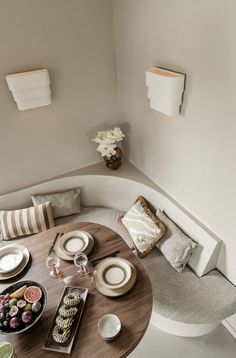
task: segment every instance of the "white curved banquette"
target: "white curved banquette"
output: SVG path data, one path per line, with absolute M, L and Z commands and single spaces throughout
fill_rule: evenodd
M 79 187 L 81 191 L 82 206 L 87 207 L 96 207 L 96 214 L 99 207 L 104 208 L 109 208 L 114 211 L 127 211 L 139 195 L 143 196 L 152 204 L 155 209 L 159 208 L 165 211 L 172 220 L 188 235 L 199 244 L 189 263 L 189 268 L 183 273 L 176 273 L 170 266 L 157 249 L 150 257 L 142 260 L 148 271 L 153 284 L 154 300 L 153 312 L 151 322 L 159 328 L 170 333 L 182 336 L 198 336 L 206 334 L 218 327 L 220 321 L 236 311 L 236 288 L 215 270 L 219 253 L 221 241 L 208 232 L 177 206 L 161 193 L 142 183 L 124 178 L 106 175 L 75 175 L 52 180 L 11 193 L 0 196 L 0 209 L 9 210 L 32 206 L 31 194 L 48 193 Z M 208 285 L 209 277 L 213 279 L 212 286 L 220 285 L 227 285 L 223 289 L 231 299 L 222 308 L 222 314 L 215 314 L 215 307 L 212 308 L 213 316 L 204 313 L 204 307 L 197 308 L 198 314 L 191 312 L 189 320 L 185 312 L 176 312 L 182 310 L 181 300 L 183 299 L 181 290 L 186 291 L 184 278 L 186 278 L 187 291 L 191 285 L 192 293 L 188 292 L 188 301 L 194 303 L 186 309 L 190 311 L 194 310 L 201 293 L 196 292 L 195 288 L 202 292 L 200 284 L 203 283 L 203 291 Z M 98 222 L 97 218 L 93 221 L 93 209 L 88 216 L 84 217 L 90 221 Z M 168 275 L 173 276 L 170 280 L 172 286 L 168 287 Z M 103 224 L 104 209 L 99 223 Z M 114 228 L 114 224 L 105 222 L 107 226 Z M 206 307 L 213 298 L 209 295 L 209 302 L 205 302 Z M 161 292 L 165 292 L 165 298 L 161 297 Z M 163 281 L 158 273 L 162 271 Z M 204 317 L 199 316 L 199 311 L 203 313 Z M 205 275 L 213 270 L 214 274 Z M 180 277 L 179 286 L 175 285 Z M 200 299 L 205 300 L 205 295 Z M 179 293 L 176 299 L 176 292 Z M 217 294 L 213 291 L 213 296 Z

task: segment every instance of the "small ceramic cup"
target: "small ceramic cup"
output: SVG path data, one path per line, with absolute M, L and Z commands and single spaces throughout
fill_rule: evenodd
M 98 331 L 101 336 L 104 340 L 112 340 L 116 338 L 119 334 L 121 330 L 122 326 L 119 317 L 113 314 L 106 314 L 99 319 L 98 326 Z

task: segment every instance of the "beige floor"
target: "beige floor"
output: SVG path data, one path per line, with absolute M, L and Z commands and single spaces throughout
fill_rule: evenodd
M 180 358 L 236 358 L 236 341 L 228 331 L 222 326 L 221 326 L 212 334 L 199 338 L 182 338 L 167 334 L 150 325 L 143 339 L 138 346 L 132 353 L 129 358 Z

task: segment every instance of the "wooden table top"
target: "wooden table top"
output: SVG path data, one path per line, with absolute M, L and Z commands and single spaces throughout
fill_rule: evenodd
M 46 258 L 49 249 L 57 232 L 66 232 L 78 229 L 82 229 L 91 233 L 95 240 L 95 246 L 89 257 L 94 258 L 116 250 L 120 250 L 118 256 L 126 259 L 133 263 L 137 270 L 137 281 L 133 289 L 123 296 L 114 298 L 105 297 L 94 288 L 91 277 L 82 278 L 76 275 L 76 269 L 73 263 L 62 261 L 63 277 L 75 274 L 72 286 L 89 287 L 89 294 L 70 356 L 82 358 L 116 358 L 127 357 L 135 348 L 142 338 L 148 326 L 152 309 L 152 290 L 149 278 L 139 259 L 133 253 L 119 235 L 107 227 L 91 223 L 78 223 L 61 225 L 31 237 L 20 240 L 19 244 L 26 246 L 31 254 L 31 262 L 21 275 L 7 282 L 1 280 L 0 292 L 14 282 L 27 279 L 38 281 L 45 287 L 48 297 L 47 307 L 40 320 L 32 329 L 24 333 L 12 336 L 0 335 L 0 342 L 8 341 L 13 345 L 18 358 L 67 357 L 69 355 L 42 350 L 45 341 L 65 284 L 62 280 L 52 279 L 49 274 L 49 270 L 46 266 Z M 122 323 L 122 330 L 120 336 L 112 342 L 104 341 L 100 336 L 97 330 L 98 321 L 101 316 L 110 313 L 118 315 Z

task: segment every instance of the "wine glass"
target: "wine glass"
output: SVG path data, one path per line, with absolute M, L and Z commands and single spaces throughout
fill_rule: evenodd
M 88 258 L 86 254 L 82 252 L 78 252 L 74 257 L 74 263 L 77 268 L 78 268 L 77 272 L 82 276 L 86 276 L 89 275 L 90 272 L 88 262 Z
M 47 267 L 50 269 L 50 276 L 54 278 L 58 278 L 62 276 L 61 261 L 59 257 L 55 254 L 53 253 L 47 257 L 46 262 Z

